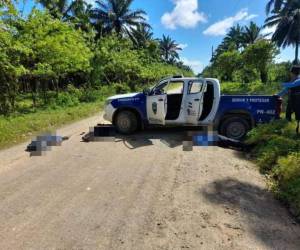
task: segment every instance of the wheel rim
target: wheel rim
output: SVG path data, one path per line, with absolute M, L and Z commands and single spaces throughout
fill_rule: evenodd
M 236 139 L 240 139 L 246 134 L 246 130 L 245 125 L 239 122 L 233 122 L 228 125 L 226 133 L 229 138 Z
M 118 126 L 120 130 L 125 131 L 129 130 L 131 125 L 130 120 L 127 116 L 120 116 L 118 119 Z

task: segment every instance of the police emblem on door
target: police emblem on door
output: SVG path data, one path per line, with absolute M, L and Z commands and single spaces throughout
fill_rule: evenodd
M 152 104 L 152 110 L 154 114 L 157 114 L 157 104 L 158 103 L 154 102 Z

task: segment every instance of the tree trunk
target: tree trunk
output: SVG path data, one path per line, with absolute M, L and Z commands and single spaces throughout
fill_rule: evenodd
M 295 54 L 295 59 L 293 63 L 294 65 L 298 65 L 299 63 L 299 42 L 296 43 Z
M 47 84 L 48 86 L 47 81 L 46 79 L 42 79 L 42 84 L 43 98 L 44 104 L 45 106 L 48 102 L 47 93 L 48 88 L 46 87 L 49 87 L 45 85 Z
M 59 89 L 58 80 L 56 77 L 54 80 L 55 84 L 56 96 L 57 99 L 59 94 Z
M 32 96 L 33 107 L 35 108 L 36 106 L 36 80 L 31 78 L 32 82 L 31 90 Z
M 262 83 L 265 83 L 263 84 L 267 83 L 268 79 L 268 74 L 266 69 L 261 69 L 260 71 L 260 75 Z

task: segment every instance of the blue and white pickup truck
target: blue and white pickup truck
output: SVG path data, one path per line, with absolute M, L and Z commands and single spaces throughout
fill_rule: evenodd
M 220 90 L 220 82 L 216 79 L 192 78 L 188 78 L 180 76 L 174 76 L 162 80 L 152 88 L 144 90 L 143 93 L 137 93 L 113 96 L 106 100 L 104 119 L 112 123 L 120 133 L 127 134 L 133 133 L 139 129 L 150 125 L 171 126 L 198 126 L 213 125 L 221 134 L 233 139 L 242 139 L 252 127 L 260 123 L 266 123 L 279 118 L 281 112 L 282 100 L 279 96 L 245 95 L 221 95 Z

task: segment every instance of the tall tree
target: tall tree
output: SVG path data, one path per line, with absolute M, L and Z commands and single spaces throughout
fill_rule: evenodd
M 96 5 L 97 7 L 93 9 L 92 14 L 92 19 L 96 26 L 100 24 L 102 30 L 102 26 L 106 32 L 110 32 L 114 31 L 118 34 L 127 34 L 130 28 L 134 26 L 136 27 L 140 24 L 147 26 L 146 19 L 146 15 L 145 11 L 139 9 L 134 11 L 130 9 L 131 3 L 132 5 L 133 0 L 97 0 Z
M 262 28 L 257 25 L 253 22 L 251 21 L 249 25 L 250 26 L 245 26 L 242 35 L 242 41 L 245 47 L 251 44 L 254 44 L 258 39 L 263 38 L 263 34 L 262 36 L 261 33 Z
M 131 29 L 131 30 L 128 34 L 133 43 L 134 43 L 135 47 L 140 48 L 144 48 L 146 47 L 148 42 L 152 40 L 153 34 L 151 27 L 147 26 L 149 25 L 145 26 L 144 24 L 140 24 L 136 27 Z
M 266 6 L 266 13 L 269 14 L 272 12 L 275 13 L 279 12 L 282 8 L 282 7 L 286 2 L 286 0 L 269 0 L 269 1 Z
M 70 10 L 70 5 L 68 0 L 38 0 L 38 1 L 44 8 L 48 9 L 49 13 L 55 18 L 61 18 L 63 19 L 67 17 Z
M 275 0 L 268 4 L 272 7 L 267 6 L 267 10 L 273 14 L 265 20 L 265 27 L 277 27 L 271 39 L 280 47 L 284 48 L 291 45 L 295 47 L 295 57 L 294 64 L 299 64 L 299 55 L 300 33 L 300 2 L 295 0 L 275 1 Z
M 278 50 L 275 45 L 271 42 L 267 40 L 262 39 L 253 44 L 250 45 L 243 51 L 242 55 L 245 66 L 249 69 L 253 68 L 257 70 L 260 74 L 260 76 L 262 83 L 267 83 L 268 79 L 268 67 L 272 62 L 272 61 L 278 53 Z
M 170 36 L 167 36 L 163 35 L 163 37 L 160 41 L 160 48 L 162 57 L 165 62 L 170 62 L 176 60 L 174 59 L 179 59 L 179 56 L 178 51 L 182 50 L 177 43 L 173 40 L 172 40 Z
M 90 20 L 92 12 L 92 5 L 87 3 L 85 0 L 76 0 L 72 2 L 71 2 L 68 15 L 68 19 L 72 21 L 75 25 L 78 29 L 79 28 L 84 31 L 88 31 L 91 29 L 91 25 Z
M 231 28 L 224 39 L 224 43 L 228 46 L 230 44 L 234 44 L 237 50 L 241 48 L 243 41 L 243 34 L 244 28 L 238 24 L 235 26 L 231 27 Z

